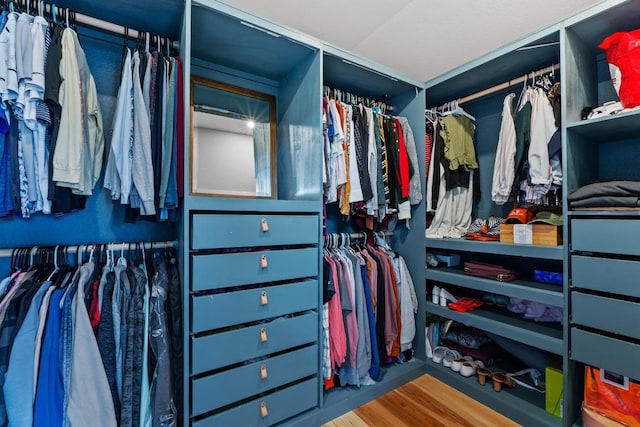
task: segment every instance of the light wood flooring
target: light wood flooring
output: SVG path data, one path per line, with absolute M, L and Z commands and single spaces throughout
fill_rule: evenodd
M 424 375 L 346 414 L 327 423 L 322 427 L 451 427 L 455 426 L 468 427 L 517 427 L 516 423 L 429 375 Z

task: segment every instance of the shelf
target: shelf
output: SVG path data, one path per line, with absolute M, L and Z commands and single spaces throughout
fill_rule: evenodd
M 559 307 L 564 307 L 563 286 L 557 285 L 524 280 L 518 280 L 502 282 L 494 280 L 477 277 L 463 274 L 462 270 L 451 268 L 428 268 L 426 271 L 426 279 L 493 293 L 525 299 Z
M 439 239 L 425 238 L 425 247 L 428 249 L 438 249 L 485 253 L 512 256 L 518 256 L 530 258 L 535 258 L 559 260 L 563 260 L 563 246 L 545 246 L 517 244 L 495 242 L 475 241 L 463 239 L 453 239 L 449 238 L 443 239 Z
M 640 133 L 640 110 L 634 110 L 624 113 L 571 123 L 567 125 L 568 134 L 575 133 L 591 140 L 595 140 L 604 139 L 610 141 L 631 138 L 637 138 Z
M 517 386 L 513 389 L 504 389 L 499 393 L 494 391 L 490 382 L 483 386 L 478 383 L 476 376 L 470 377 L 464 377 L 448 368 L 433 362 L 427 362 L 425 368 L 427 373 L 473 398 L 483 404 L 523 425 L 534 426 L 562 426 L 562 419 L 546 412 L 544 408 L 545 404 L 545 394 Z
M 609 217 L 636 217 L 640 216 L 640 209 L 635 210 L 583 210 L 569 211 L 567 216 L 574 217 L 600 217 L 604 216 Z
M 548 323 L 540 323 L 530 320 L 523 319 L 522 315 L 508 312 L 506 308 L 494 310 L 486 306 L 467 313 L 460 313 L 446 307 L 442 307 L 427 301 L 426 306 L 426 312 L 431 313 L 511 339 L 559 355 L 563 355 L 563 348 L 562 327 L 559 323 L 555 327 Z

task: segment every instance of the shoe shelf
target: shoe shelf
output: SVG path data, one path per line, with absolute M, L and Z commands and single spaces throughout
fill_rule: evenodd
M 563 355 L 563 336 L 562 325 L 556 323 L 538 322 L 524 319 L 521 314 L 511 313 L 505 308 L 491 308 L 484 306 L 469 312 L 462 313 L 434 304 L 430 301 L 426 302 L 426 312 L 434 314 L 489 332 L 559 355 Z
M 440 364 L 432 362 L 427 362 L 425 368 L 428 374 L 466 394 L 472 398 L 523 425 L 528 426 L 561 426 L 563 420 L 545 411 L 545 394 L 516 385 L 513 389 L 503 388 L 501 392 L 495 392 L 490 379 L 484 386 L 479 384 L 477 376 L 465 377 Z
M 524 280 L 518 280 L 501 282 L 499 281 L 466 275 L 460 269 L 441 267 L 436 268 L 427 268 L 425 273 L 427 280 L 440 282 L 491 293 L 515 297 L 558 307 L 564 307 L 564 300 L 563 289 L 561 285 L 548 284 Z M 462 297 L 465 295 L 456 295 L 456 297 Z
M 425 238 L 425 247 L 429 250 L 435 249 L 474 252 L 501 255 L 558 260 L 563 260 L 563 246 L 548 246 L 517 244 L 496 242 L 474 241 L 463 239 L 448 238 L 442 239 Z
M 628 112 L 602 117 L 570 123 L 567 126 L 567 131 L 573 133 L 586 137 L 593 140 L 599 139 L 616 140 L 630 138 L 635 138 L 640 132 L 640 110 L 633 110 Z

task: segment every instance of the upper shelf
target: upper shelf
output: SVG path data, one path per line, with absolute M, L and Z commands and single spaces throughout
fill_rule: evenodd
M 135 1 L 127 0 L 97 1 L 75 0 L 62 0 L 55 2 L 57 7 L 67 8 L 78 13 L 136 30 L 149 32 L 154 35 L 159 35 L 163 37 L 168 37 L 173 40 L 179 40 L 184 12 L 184 0 L 139 0 Z
M 567 126 L 567 131 L 573 133 L 583 136 L 591 140 L 618 140 L 640 136 L 640 110 L 633 110 L 624 113 L 570 123 Z
M 598 46 L 605 38 L 615 32 L 622 31 L 630 31 L 638 28 L 638 6 L 637 2 L 625 0 L 617 0 L 618 5 L 612 6 L 613 1 L 604 2 L 591 8 L 584 12 L 566 20 L 565 24 L 568 30 L 576 34 L 582 41 L 586 47 L 590 49 L 593 53 L 602 53 Z
M 379 64 L 375 64 L 349 53 L 329 45 L 324 45 L 323 66 L 323 84 L 330 87 L 347 91 L 378 101 L 386 97 L 391 98 L 408 91 L 422 90 L 423 83 L 415 81 L 408 77 L 399 75 L 398 73 Z
M 308 56 L 319 49 L 319 43 L 311 38 L 269 21 L 254 16 L 214 0 L 201 0 L 193 4 L 191 15 L 192 20 L 191 39 L 191 52 L 194 59 L 241 71 L 277 82 L 281 81 Z
M 546 259 L 563 260 L 563 246 L 548 246 L 530 245 L 493 242 L 476 241 L 461 239 L 437 239 L 425 238 L 425 247 L 428 249 L 440 249 L 483 253 L 492 254 Z

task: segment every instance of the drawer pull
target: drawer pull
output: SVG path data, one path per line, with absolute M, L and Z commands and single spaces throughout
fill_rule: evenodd
M 266 290 L 261 292 L 260 302 L 263 306 L 268 304 L 268 299 Z
M 260 341 L 263 343 L 267 341 L 267 336 L 266 327 L 265 329 L 264 327 L 260 329 Z
M 262 380 L 266 379 L 268 375 L 267 372 L 267 368 L 266 364 L 262 364 L 260 368 L 260 377 Z
M 268 222 L 266 218 L 262 218 L 264 219 L 261 219 L 261 227 L 262 231 L 266 233 L 267 232 L 269 231 L 269 227 Z
M 266 417 L 268 416 L 268 412 L 266 404 L 264 401 L 260 403 L 260 412 L 262 417 Z
M 266 269 L 268 267 L 267 256 L 265 255 L 261 255 L 260 264 L 260 265 L 262 269 Z

